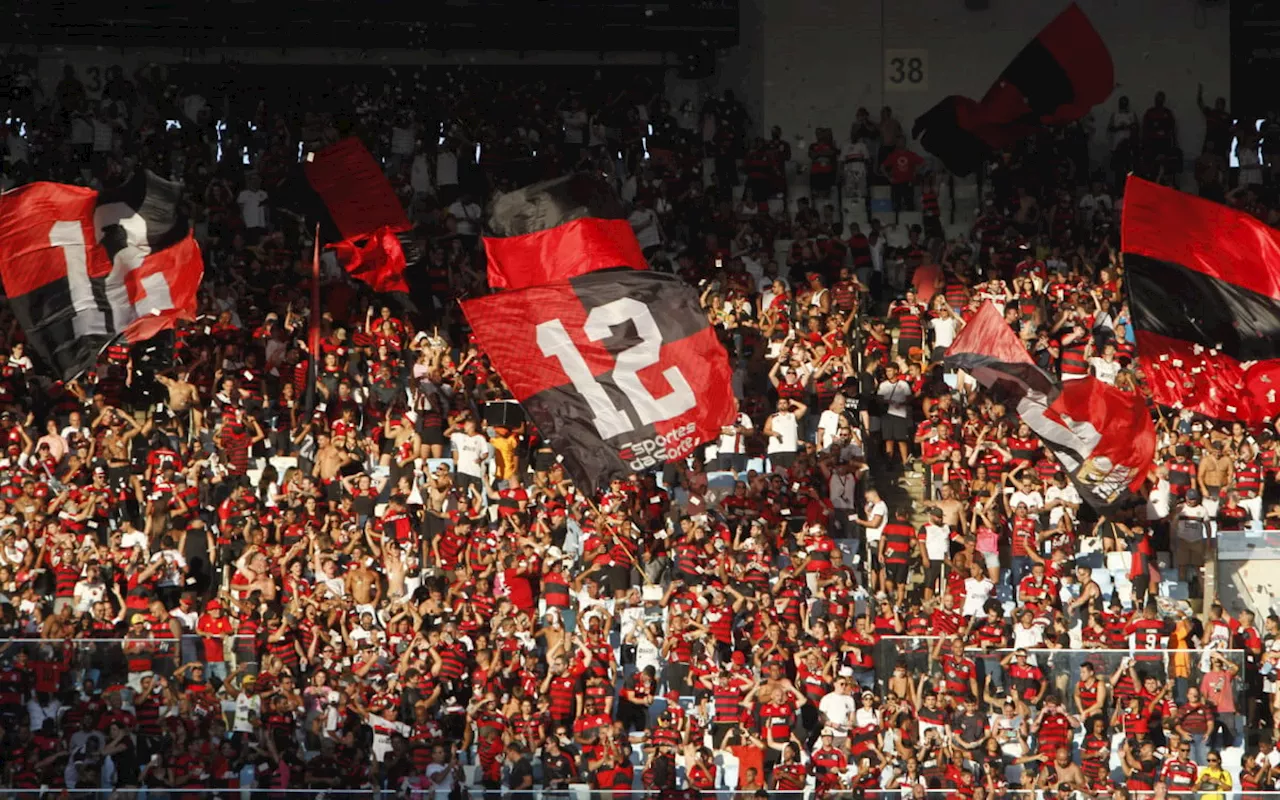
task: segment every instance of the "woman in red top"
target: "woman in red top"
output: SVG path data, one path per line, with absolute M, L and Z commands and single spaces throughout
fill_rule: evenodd
M 717 769 L 712 760 L 712 752 L 706 748 L 695 749 L 692 745 L 688 745 L 685 752 L 686 774 L 690 788 L 702 793 L 709 795 L 715 791 Z

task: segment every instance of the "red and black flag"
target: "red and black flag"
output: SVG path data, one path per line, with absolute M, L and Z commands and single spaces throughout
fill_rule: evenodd
M 1114 66 L 1107 46 L 1078 5 L 1073 2 L 1020 51 L 980 101 L 956 95 L 947 97 L 914 121 L 912 137 L 920 139 L 925 149 L 941 159 L 952 173 L 963 175 L 974 173 L 990 150 L 1005 148 L 1044 128 L 1076 121 L 1110 96 L 1114 86 Z
M 517 289 L 565 280 L 597 270 L 618 267 L 646 270 L 648 266 L 627 218 L 626 208 L 611 187 L 600 176 L 578 173 L 536 184 L 498 196 L 491 204 L 484 243 L 487 256 L 489 286 L 495 289 Z
M 389 293 L 408 293 L 404 272 L 415 260 L 406 247 L 411 226 L 393 188 L 376 160 L 359 139 L 350 137 L 308 155 L 293 176 L 280 191 L 279 204 L 320 227 L 321 241 L 334 251 L 339 265 L 351 276 L 371 286 L 375 291 Z
M 1127 182 L 1122 219 L 1121 242 L 1139 363 L 1156 402 L 1169 407 L 1184 408 L 1218 419 L 1260 424 L 1274 419 L 1280 409 L 1280 237 L 1280 233 L 1247 214 L 1131 176 Z
M 140 342 L 176 325 L 179 320 L 194 319 L 204 262 L 184 216 L 179 213 L 181 185 L 142 170 L 121 186 L 101 191 L 47 182 L 33 183 L 0 195 L 0 276 L 11 307 L 35 353 L 63 380 L 74 379 L 93 366 L 101 350 L 121 337 L 130 342 Z
M 946 365 L 969 372 L 978 382 L 1009 403 L 1060 462 L 1084 499 L 1102 512 L 1115 507 L 1130 493 L 1138 492 L 1152 465 L 1156 442 L 1154 426 L 1142 395 L 1114 388 L 1091 376 L 1061 383 L 1037 367 L 998 309 L 988 301 L 958 336 L 946 353 Z
M 567 471 L 579 486 L 589 491 L 604 481 L 689 456 L 698 445 L 714 437 L 737 416 L 727 355 L 699 304 L 697 294 L 676 277 L 648 271 L 612 270 L 592 272 L 562 281 L 462 301 L 462 306 L 479 344 L 525 411 L 562 457 Z

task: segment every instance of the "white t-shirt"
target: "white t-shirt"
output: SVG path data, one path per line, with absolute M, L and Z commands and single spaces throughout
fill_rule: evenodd
M 464 203 L 460 198 L 452 204 L 448 209 L 449 214 L 455 218 L 457 233 L 462 235 L 473 236 L 479 234 L 479 225 L 482 215 L 481 207 L 473 202 Z
M 745 452 L 745 437 L 739 434 L 733 426 L 723 428 L 718 444 L 718 453 L 723 454 L 740 454 Z M 736 425 L 749 431 L 753 429 L 752 420 L 745 414 L 739 413 Z
M 895 382 L 886 380 L 880 383 L 877 395 L 887 403 L 887 415 L 903 418 L 907 417 L 910 409 L 909 405 L 913 398 L 910 386 L 906 381 L 899 379 Z
M 948 525 L 936 525 L 929 523 L 924 526 L 925 540 L 925 549 L 930 561 L 941 561 L 945 560 L 949 552 L 951 529 Z
M 821 432 L 821 439 L 818 443 L 819 448 L 824 450 L 830 447 L 835 440 L 839 424 L 842 414 L 829 409 L 822 412 L 818 424 L 818 428 Z
M 1055 485 L 1048 488 L 1045 494 L 1046 503 L 1059 500 L 1078 505 L 1083 501 L 1074 485 L 1069 483 L 1064 487 L 1060 488 Z M 1056 525 L 1063 515 L 1068 512 L 1066 508 L 1059 506 L 1053 508 L 1050 512 L 1050 526 Z
M 1045 502 L 1044 498 L 1039 491 L 1025 492 L 1020 490 L 1015 490 L 1010 496 L 1009 503 L 1010 509 L 1015 509 L 1021 503 L 1026 503 L 1029 513 L 1034 514 L 1044 507 Z
M 456 468 L 459 473 L 478 478 L 482 476 L 482 465 L 484 460 L 488 455 L 489 444 L 486 438 L 478 433 L 469 435 L 460 431 L 452 434 L 450 438 L 451 447 L 456 453 Z
M 1111 132 L 1111 146 L 1113 150 L 1129 138 L 1137 118 L 1132 111 L 1121 112 L 1117 111 L 1111 115 L 1110 127 L 1118 129 Z
M 794 413 L 787 412 L 783 413 L 775 413 L 771 418 L 771 430 L 778 436 L 770 436 L 767 448 L 768 454 L 783 453 L 793 453 L 797 451 L 798 439 L 798 423 Z
M 869 521 L 874 521 L 878 516 L 880 519 L 880 524 L 875 527 L 868 527 L 865 532 L 867 543 L 878 542 L 888 521 L 887 503 L 881 501 L 875 502 L 867 502 L 863 518 Z
M 636 236 L 638 242 L 642 250 L 655 246 L 661 245 L 661 235 L 657 216 L 652 209 L 642 208 L 636 208 L 630 214 L 628 221 Z
M 952 343 L 959 330 L 960 322 L 955 316 L 943 318 L 935 318 L 930 321 L 930 327 L 933 332 L 934 347 L 949 347 Z
M 454 778 L 451 767 L 447 764 L 430 763 L 425 770 L 426 782 L 425 786 L 433 792 L 431 796 L 439 800 L 447 799 L 453 788 Z M 439 783 L 435 783 L 434 777 L 443 771 L 447 775 Z
M 839 733 L 846 733 L 857 709 L 857 704 L 851 695 L 843 695 L 836 692 L 831 692 L 824 696 L 819 705 L 819 710 Z
M 1088 361 L 1097 379 L 1109 385 L 1114 385 L 1115 381 L 1121 366 L 1118 362 L 1113 360 L 1109 362 L 1100 357 L 1095 356 Z
M 267 193 L 262 189 L 256 190 L 244 189 L 238 195 L 237 202 L 240 207 L 243 220 L 246 228 L 266 228 L 266 220 L 265 203 L 268 197 Z
M 252 733 L 254 729 L 250 719 L 250 714 L 261 715 L 261 697 L 257 694 L 250 696 L 242 692 L 236 697 L 233 728 L 233 732 Z

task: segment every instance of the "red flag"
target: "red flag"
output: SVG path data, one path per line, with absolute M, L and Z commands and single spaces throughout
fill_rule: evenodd
M 589 489 L 603 482 L 688 456 L 700 443 L 717 436 L 738 414 L 728 357 L 698 302 L 697 292 L 673 276 L 647 271 L 621 270 L 584 274 L 568 281 L 503 292 L 465 301 L 461 305 L 479 343 L 520 404 L 564 459 L 565 468 L 581 488 Z
M 622 204 L 605 182 L 595 175 L 577 174 L 536 184 L 499 196 L 494 202 L 489 221 L 490 235 L 484 238 L 488 264 L 488 277 L 491 288 L 517 289 L 565 280 L 600 269 L 620 267 L 642 270 L 649 268 Z
M 76 377 L 92 366 L 101 350 L 119 337 L 137 343 L 194 316 L 204 263 L 185 218 L 178 213 L 181 185 L 142 170 L 127 183 L 102 192 L 54 183 L 32 183 L 0 196 L 0 275 L 11 307 L 35 353 L 65 381 Z
M 1126 186 L 1121 243 L 1140 367 L 1156 403 L 1191 410 L 1214 418 L 1262 425 L 1280 413 L 1280 233 L 1246 213 L 1132 177 Z
M 331 246 L 339 263 L 349 275 L 367 284 L 379 293 L 408 292 L 409 288 L 404 276 L 407 264 L 401 241 L 390 227 L 383 227 L 370 235 L 342 241 Z
M 291 187 L 294 193 L 314 192 L 312 198 L 297 198 L 295 202 L 320 222 L 325 241 L 335 241 L 367 235 L 383 227 L 390 227 L 394 230 L 407 230 L 410 225 L 393 188 L 377 162 L 358 138 L 349 137 L 312 154 L 302 163 L 305 185 Z
M 1079 6 L 1073 2 L 1020 51 L 979 102 L 956 94 L 944 99 L 916 120 L 911 134 L 920 139 L 925 149 L 942 159 L 950 171 L 963 175 L 973 172 L 981 163 L 988 150 L 1004 148 L 1048 126 L 1065 124 L 1083 117 L 1094 107 L 1108 99 L 1114 87 L 1114 65 L 1105 43 Z
M 1113 507 L 1122 500 L 1126 492 L 1138 492 L 1153 463 L 1156 441 L 1155 431 L 1144 399 L 1139 394 L 1116 389 L 1091 376 L 1061 383 L 1038 367 L 994 304 L 987 301 L 947 351 L 946 364 L 967 371 L 983 386 L 1008 395 L 1018 414 L 1057 457 L 1085 499 L 1102 511 Z

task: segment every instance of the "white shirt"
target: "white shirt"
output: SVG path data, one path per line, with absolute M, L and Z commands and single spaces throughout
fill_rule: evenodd
M 1018 623 L 1013 626 L 1013 645 L 1014 649 L 1031 649 L 1039 647 L 1043 642 L 1043 627 L 1033 624 L 1029 627 L 1023 627 L 1022 623 Z
M 821 432 L 821 440 L 818 442 L 819 448 L 824 450 L 830 447 L 835 439 L 839 424 L 843 414 L 829 409 L 822 412 L 819 420 L 818 428 Z
M 745 452 L 745 442 L 734 426 L 725 426 L 722 430 L 718 445 L 719 454 L 740 454 Z M 749 431 L 753 429 L 753 423 L 747 414 L 739 413 L 736 425 Z
M 1010 509 L 1016 509 L 1020 503 L 1026 503 L 1029 513 L 1034 514 L 1044 507 L 1045 502 L 1044 498 L 1039 491 L 1025 492 L 1020 490 L 1016 490 L 1010 495 L 1009 502 Z
M 1078 505 L 1083 501 L 1074 485 L 1069 483 L 1064 487 L 1060 488 L 1055 485 L 1048 488 L 1045 494 L 1046 503 L 1059 500 Z M 1063 515 L 1069 511 L 1066 507 L 1055 507 L 1050 512 L 1050 526 L 1056 525 Z
M 925 549 L 930 561 L 944 561 L 948 555 L 950 543 L 951 529 L 948 525 L 936 525 L 929 523 L 924 526 L 925 540 Z
M 267 193 L 263 189 L 256 190 L 244 189 L 238 195 L 237 202 L 240 207 L 243 220 L 246 228 L 266 228 L 266 214 L 264 205 L 268 197 Z
M 1113 360 L 1109 362 L 1100 357 L 1096 356 L 1090 359 L 1089 363 L 1096 377 L 1101 381 L 1109 385 L 1114 385 L 1115 381 L 1121 366 L 1118 362 Z
M 798 437 L 798 422 L 793 412 L 775 413 L 771 418 L 771 429 L 776 436 L 770 436 L 768 441 L 767 450 L 768 454 L 783 453 L 793 453 L 797 451 Z
M 857 709 L 857 704 L 851 695 L 844 695 L 837 692 L 831 692 L 824 696 L 819 705 L 819 710 L 827 719 L 831 725 L 841 733 L 846 733 L 850 725 L 851 718 Z
M 257 694 L 250 696 L 242 692 L 236 697 L 233 728 L 233 732 L 253 733 L 253 726 L 250 720 L 250 714 L 260 715 L 261 709 L 261 697 Z
M 909 412 L 909 404 L 913 398 L 910 386 L 906 381 L 899 379 L 895 381 L 886 380 L 880 383 L 877 395 L 887 403 L 887 415 L 906 418 Z
M 472 236 L 479 234 L 479 224 L 482 214 L 481 207 L 473 202 L 465 203 L 460 198 L 448 207 L 449 214 L 455 218 L 457 233 L 461 235 Z
M 1167 479 L 1161 477 L 1155 486 L 1148 494 L 1146 507 L 1147 521 L 1155 521 L 1165 519 L 1172 509 L 1170 485 Z
M 636 236 L 638 242 L 642 250 L 655 246 L 661 245 L 661 235 L 657 216 L 652 209 L 642 208 L 636 208 L 630 214 L 628 221 Z
M 966 593 L 963 614 L 967 617 L 972 617 L 983 613 L 983 608 L 990 597 L 994 587 L 991 581 L 987 577 L 975 578 L 969 577 L 964 582 Z
M 432 791 L 435 798 L 447 798 L 453 789 L 454 781 L 453 771 L 448 764 L 441 764 L 433 763 L 428 765 L 425 772 L 427 788 Z M 442 772 L 447 774 L 439 783 L 434 782 L 434 777 Z
M 478 478 L 482 476 L 482 465 L 488 454 L 489 445 L 487 439 L 479 433 L 469 435 L 460 431 L 452 434 L 450 438 L 450 444 L 455 453 L 456 468 L 459 473 Z
M 1137 118 L 1132 111 L 1118 112 L 1111 113 L 1110 127 L 1119 129 L 1111 132 L 1111 146 L 1113 150 L 1129 138 Z
M 930 321 L 930 327 L 933 333 L 934 347 L 949 347 L 952 343 L 960 328 L 960 320 L 953 316 L 935 318 Z
M 878 542 L 888 521 L 887 503 L 881 501 L 867 503 L 863 518 L 870 522 L 879 517 L 881 523 L 875 527 L 867 527 L 865 531 L 867 543 Z

